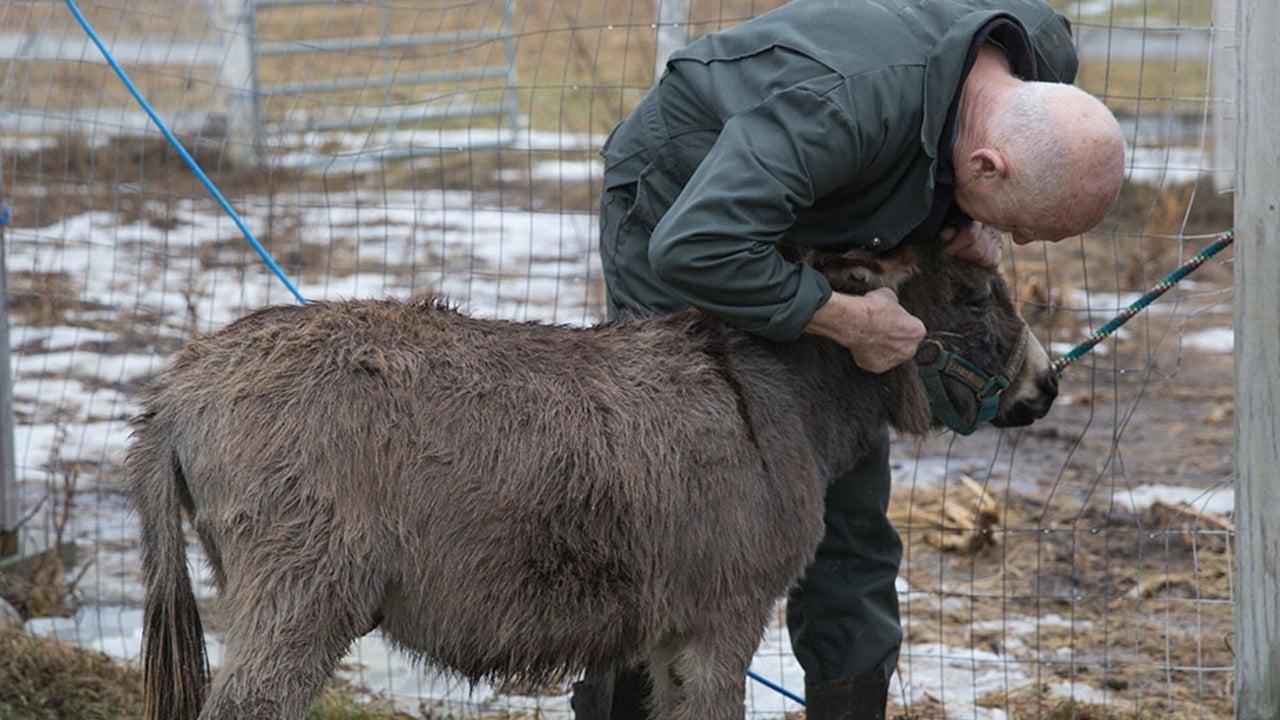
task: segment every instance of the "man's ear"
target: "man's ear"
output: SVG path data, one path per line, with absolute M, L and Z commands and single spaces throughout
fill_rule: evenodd
M 967 168 L 974 178 L 986 180 L 1004 178 L 1008 171 L 1008 165 L 1005 156 L 993 148 L 987 147 L 981 147 L 969 153 L 966 159 Z

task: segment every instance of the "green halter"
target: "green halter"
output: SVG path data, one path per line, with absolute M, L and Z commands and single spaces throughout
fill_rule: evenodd
M 924 363 L 917 360 L 917 367 L 935 417 L 950 429 L 962 435 L 968 435 L 997 415 L 1001 392 L 1008 388 L 1021 371 L 1025 359 L 1030 330 L 1025 328 L 1002 374 L 992 376 L 965 358 L 948 349 L 937 340 L 927 339 L 921 342 L 916 356 L 927 346 L 935 346 L 939 356 L 934 362 Z M 956 409 L 944 386 L 943 377 L 949 377 L 960 382 L 973 392 L 978 402 L 977 410 L 972 420 L 964 420 Z

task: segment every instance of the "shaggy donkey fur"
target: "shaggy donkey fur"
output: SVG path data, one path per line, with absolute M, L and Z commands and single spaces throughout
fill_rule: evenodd
M 746 671 L 775 603 L 801 574 L 821 536 L 824 485 L 863 456 L 867 438 L 887 420 L 909 434 L 928 431 L 931 423 L 918 378 L 910 367 L 878 376 L 860 371 L 844 348 L 814 336 L 780 344 L 744 333 L 697 313 L 579 328 L 473 319 L 431 300 L 408 302 L 366 300 L 266 308 L 188 344 L 172 366 L 147 386 L 126 463 L 127 480 L 141 519 L 147 590 L 144 655 L 149 718 L 160 720 L 300 719 L 353 640 L 377 627 L 406 652 L 465 677 L 540 680 L 642 659 L 655 669 L 654 714 L 669 720 L 740 720 Z M 807 257 L 842 287 L 897 286 L 903 304 L 954 349 L 989 369 L 999 369 L 1025 330 L 998 274 L 930 251 L 894 256 Z M 188 575 L 181 525 L 188 515 L 206 552 L 220 595 L 226 653 L 206 700 L 208 673 L 200 622 Z M 1025 423 L 1044 414 L 1053 397 L 1048 359 L 1039 345 L 1002 401 L 1000 420 Z

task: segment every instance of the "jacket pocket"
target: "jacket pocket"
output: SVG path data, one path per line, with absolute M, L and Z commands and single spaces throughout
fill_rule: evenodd
M 682 185 L 661 162 L 655 161 L 647 165 L 641 172 L 636 182 L 634 203 L 627 221 L 650 234 L 673 204 L 683 189 Z

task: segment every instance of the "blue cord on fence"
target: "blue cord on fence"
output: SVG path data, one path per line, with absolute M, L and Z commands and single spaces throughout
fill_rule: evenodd
M 748 677 L 770 689 L 775 691 L 787 698 L 803 706 L 806 704 L 805 699 L 782 686 L 752 671 L 748 671 Z
M 200 181 L 236 225 L 265 263 L 300 303 L 306 303 L 305 298 L 283 272 L 208 176 L 144 98 L 125 71 L 105 45 L 82 13 L 74 0 L 66 0 L 66 4 L 77 21 L 131 94 Z
M 66 4 L 80 25 L 99 50 L 129 92 L 139 104 L 205 187 L 237 226 L 269 268 L 283 283 L 300 303 L 306 303 L 306 299 L 290 281 L 249 229 L 238 214 L 199 165 L 144 98 L 124 70 L 105 46 L 73 0 L 66 0 Z M 749 677 L 794 701 L 804 705 L 804 699 L 781 686 L 749 671 Z M 0 212 L 0 223 L 8 221 L 8 209 L 5 205 Z
M 1088 352 L 1101 341 L 1113 334 L 1116 330 L 1172 287 L 1191 272 L 1199 267 L 1209 258 L 1233 242 L 1234 238 L 1234 230 L 1229 230 L 1222 234 L 1212 243 L 1188 260 L 1184 264 L 1168 275 L 1101 328 L 1090 335 L 1089 338 L 1052 363 L 1054 370 L 1060 376 L 1070 364 Z

